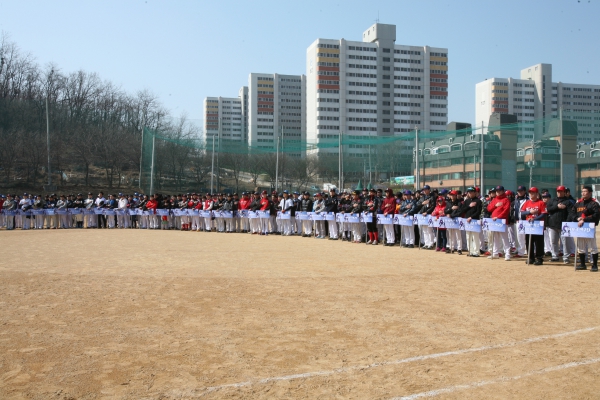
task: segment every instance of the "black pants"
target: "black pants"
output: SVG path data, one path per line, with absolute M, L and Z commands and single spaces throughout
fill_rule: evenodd
M 525 234 L 525 243 L 527 247 L 528 255 L 528 259 L 531 264 L 536 260 L 543 261 L 544 251 L 544 235 L 533 235 Z M 531 247 L 530 244 L 530 239 L 531 241 Z
M 377 223 L 375 222 L 367 222 L 367 231 L 370 232 L 376 232 L 378 231 L 377 227 Z M 375 216 L 373 219 L 376 220 Z
M 107 227 L 106 220 L 106 216 L 101 214 L 98 214 L 97 217 L 97 228 L 105 228 Z

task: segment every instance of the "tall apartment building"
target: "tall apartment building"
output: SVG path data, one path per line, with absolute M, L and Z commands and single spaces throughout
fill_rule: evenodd
M 520 78 L 491 78 L 476 84 L 476 127 L 483 125 L 487 129 L 487 123 L 492 113 L 509 114 L 516 115 L 519 123 L 526 125 L 518 130 L 518 142 L 538 140 L 549 130 L 549 119 L 562 117 L 566 120 L 574 120 L 578 122 L 578 142 L 588 143 L 600 140 L 600 92 L 600 85 L 572 84 L 552 81 L 552 64 L 537 64 L 521 70 Z M 532 126 L 526 126 L 529 121 Z
M 210 145 L 213 135 L 217 141 L 219 137 L 222 143 L 227 142 L 238 142 L 245 143 L 246 137 L 245 130 L 246 132 L 244 113 L 244 99 L 241 97 L 234 98 L 222 97 L 207 97 L 204 101 L 204 130 L 205 134 L 204 137 L 207 145 Z M 239 93 L 243 93 L 248 88 L 242 88 Z
M 338 155 L 338 148 L 322 148 L 318 145 L 338 140 L 340 133 L 355 138 L 367 138 L 397 135 L 406 135 L 416 129 L 427 131 L 445 131 L 447 122 L 448 70 L 448 52 L 446 48 L 400 45 L 395 44 L 397 26 L 377 23 L 363 33 L 362 41 L 348 41 L 344 39 L 318 39 L 307 48 L 307 95 L 307 142 L 316 144 L 316 149 L 309 153 L 319 155 Z M 414 141 L 406 141 L 399 149 L 403 163 L 397 174 L 411 174 L 412 151 Z M 372 150 L 360 145 L 354 145 L 344 151 L 345 157 L 358 158 L 367 157 Z
M 248 143 L 252 148 L 263 149 L 274 149 L 277 145 L 278 137 L 280 137 L 280 146 L 289 156 L 303 157 L 302 144 L 307 140 L 305 135 L 306 129 L 306 77 L 302 75 L 291 75 L 251 73 L 249 77 L 247 114 L 248 138 Z

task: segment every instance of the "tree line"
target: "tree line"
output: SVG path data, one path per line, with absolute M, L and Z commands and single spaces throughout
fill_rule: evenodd
M 141 90 L 134 94 L 128 93 L 111 82 L 102 79 L 97 73 L 84 71 L 64 72 L 55 64 L 40 66 L 32 55 L 22 52 L 17 45 L 2 34 L 0 38 L 0 185 L 6 187 L 27 185 L 39 187 L 47 181 L 47 165 L 46 120 L 48 111 L 50 135 L 50 158 L 53 184 L 64 185 L 100 186 L 108 188 L 139 187 L 140 162 L 144 171 L 148 169 L 146 157 L 142 158 L 142 133 L 144 126 L 167 140 L 156 140 L 154 166 L 155 188 L 176 191 L 208 188 L 212 177 L 219 189 L 227 187 L 235 190 L 259 185 L 266 181 L 275 187 L 275 177 L 281 178 L 278 186 L 302 190 L 319 180 L 337 183 L 338 174 L 337 156 L 315 158 L 311 157 L 296 157 L 285 153 L 279 154 L 279 163 L 275 152 L 259 153 L 241 150 L 218 152 L 215 176 L 211 175 L 212 165 L 212 151 L 202 146 L 202 130 L 183 115 L 174 118 L 151 91 Z M 346 180 L 358 180 L 362 174 L 363 160 L 344 159 Z

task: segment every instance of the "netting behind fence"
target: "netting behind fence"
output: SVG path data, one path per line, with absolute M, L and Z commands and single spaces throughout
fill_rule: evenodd
M 498 131 L 515 131 L 524 142 L 544 136 L 560 136 L 560 119 L 555 116 L 549 118 L 495 126 L 475 127 L 453 131 L 414 131 L 398 133 L 392 136 L 375 136 L 344 132 L 332 132 L 317 139 L 298 140 L 286 138 L 279 127 L 273 127 L 271 136 L 261 136 L 262 141 L 251 145 L 219 135 L 207 138 L 166 131 L 155 131 L 144 129 L 141 166 L 141 186 L 143 190 L 200 191 L 242 190 L 268 186 L 290 189 L 321 188 L 323 183 L 330 182 L 339 185 L 340 174 L 345 187 L 356 186 L 359 180 L 365 185 L 386 184 L 390 177 L 414 175 L 414 154 L 416 134 L 420 142 L 431 141 L 452 136 L 466 136 L 492 133 Z M 578 122 L 580 141 L 592 140 L 600 134 L 600 113 L 563 112 L 562 119 Z M 308 138 L 317 136 L 307 132 Z M 560 175 L 560 168 L 555 173 Z

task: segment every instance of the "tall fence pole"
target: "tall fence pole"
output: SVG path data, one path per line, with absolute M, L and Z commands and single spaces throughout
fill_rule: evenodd
M 152 156 L 151 167 L 150 186 L 150 195 L 154 194 L 154 174 L 155 154 L 155 134 L 153 134 L 152 143 Z
M 485 197 L 484 178 L 484 147 L 485 149 L 484 142 L 484 124 L 482 120 L 481 122 L 481 144 L 480 165 L 480 175 L 481 195 Z
M 278 191 L 278 182 L 279 174 L 278 176 L 279 168 L 279 150 L 280 140 L 280 136 L 279 134 L 277 138 L 276 157 L 276 162 L 275 181 L 275 191 Z
M 144 190 L 142 187 L 142 177 L 143 159 L 143 155 L 144 135 L 144 125 L 142 122 L 142 128 L 141 143 L 140 162 L 140 168 L 138 185 L 139 185 L 141 191 L 145 191 Z
M 212 139 L 212 152 L 211 171 L 211 183 L 210 190 L 211 196 L 213 193 L 213 188 L 214 174 L 215 148 L 215 136 L 213 132 Z
M 420 174 L 419 153 L 419 144 L 418 131 L 418 127 L 415 126 L 415 167 L 416 171 L 415 188 L 417 190 L 419 190 L 420 186 Z
M 49 190 L 51 190 L 50 187 L 52 185 L 51 168 L 50 142 L 50 138 L 49 117 L 49 104 L 48 98 L 49 94 L 47 94 L 46 99 L 46 111 L 47 133 L 47 151 L 48 173 L 48 182 Z

